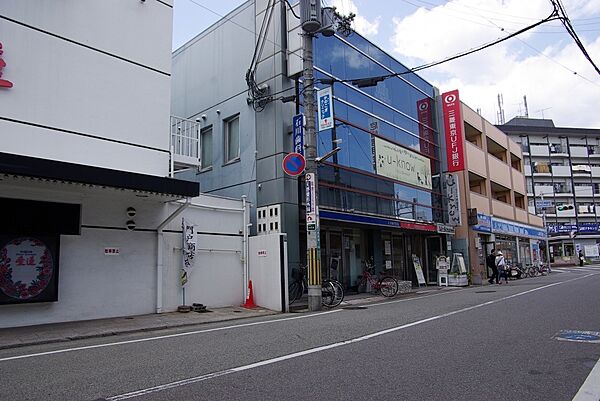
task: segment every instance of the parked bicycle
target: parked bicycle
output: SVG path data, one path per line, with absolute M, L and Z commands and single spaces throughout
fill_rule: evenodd
M 392 297 L 396 295 L 398 291 L 399 287 L 397 280 L 395 278 L 388 276 L 384 276 L 380 278 L 374 275 L 374 266 L 366 262 L 366 268 L 363 274 L 358 282 L 358 287 L 361 288 L 361 287 L 366 288 L 369 284 L 373 292 L 380 292 L 383 296 L 388 297 Z
M 533 265 L 530 270 L 530 277 L 534 277 L 538 275 L 548 275 L 551 271 L 547 264 L 543 263 L 538 264 L 540 265 Z
M 322 305 L 326 307 L 336 307 L 343 301 L 344 295 L 343 286 L 337 280 L 324 280 L 321 287 L 322 289 Z M 306 271 L 306 267 L 302 266 L 301 267 L 292 269 L 292 282 L 288 287 L 288 291 L 289 303 L 290 305 L 301 298 L 306 291 L 308 287 Z

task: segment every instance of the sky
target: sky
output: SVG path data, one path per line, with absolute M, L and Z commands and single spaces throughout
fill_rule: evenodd
M 600 76 L 576 46 L 559 21 L 552 21 L 485 50 L 418 72 L 421 76 L 444 92 L 459 88 L 461 100 L 475 110 L 480 109 L 483 116 L 492 123 L 498 123 L 498 95 L 502 96 L 505 120 L 525 115 L 524 96 L 527 100 L 529 118 L 552 118 L 558 127 L 600 128 Z M 385 51 L 410 68 L 445 58 L 506 36 L 548 16 L 552 12 L 551 1 L 545 0 L 323 0 L 323 5 L 334 6 L 342 13 L 356 13 L 353 28 Z M 245 1 L 241 0 L 175 0 L 174 15 L 173 49 L 179 47 Z M 561 0 L 577 33 L 594 62 L 600 67 L 600 0 Z

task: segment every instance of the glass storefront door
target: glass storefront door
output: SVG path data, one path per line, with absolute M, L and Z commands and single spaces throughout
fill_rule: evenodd
M 440 236 L 433 237 L 426 237 L 426 249 L 424 255 L 424 261 L 426 272 L 426 277 L 428 284 L 437 284 L 437 278 L 436 259 L 443 254 L 442 249 L 442 242 Z

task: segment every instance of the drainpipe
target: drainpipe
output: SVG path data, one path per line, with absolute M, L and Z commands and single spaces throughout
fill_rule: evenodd
M 246 195 L 242 195 L 243 213 L 243 248 L 242 252 L 243 258 L 243 302 L 245 302 L 247 298 L 248 284 L 248 273 L 249 275 L 248 266 L 248 226 L 247 221 L 248 213 L 247 208 Z
M 163 229 L 192 203 L 190 198 L 186 198 L 186 201 L 168 217 L 157 227 L 157 272 L 156 270 L 157 277 L 156 300 L 156 313 L 162 313 L 163 305 L 163 273 L 164 269 L 163 254 L 163 244 L 164 240 Z

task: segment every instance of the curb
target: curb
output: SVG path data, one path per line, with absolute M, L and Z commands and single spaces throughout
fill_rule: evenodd
M 124 334 L 129 334 L 153 331 L 158 331 L 176 328 L 188 327 L 204 325 L 214 323 L 219 323 L 236 320 L 240 320 L 257 317 L 257 316 L 237 316 L 235 317 L 219 319 L 208 322 L 201 322 L 174 324 L 170 324 L 155 326 L 148 326 L 130 329 L 116 330 L 111 331 L 69 336 L 58 338 L 33 340 L 22 342 L 7 344 L 0 344 L 0 350 L 13 349 L 30 346 L 68 342 L 87 339 L 109 337 Z M 261 316 L 272 316 L 280 313 L 271 311 L 267 311 L 271 313 L 266 313 Z

